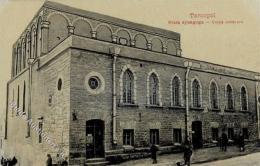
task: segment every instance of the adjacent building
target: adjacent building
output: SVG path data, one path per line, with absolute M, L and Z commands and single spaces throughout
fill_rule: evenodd
M 44 165 L 48 153 L 52 155 L 54 159 L 59 150 L 68 157 L 70 165 L 83 165 L 90 158 L 106 158 L 137 151 L 144 151 L 152 144 L 158 144 L 161 148 L 178 146 L 185 140 L 186 134 L 191 137 L 195 148 L 200 148 L 204 145 L 217 143 L 222 132 L 226 132 L 230 141 L 234 140 L 238 132 L 242 132 L 247 140 L 258 140 L 258 113 L 259 105 L 258 96 L 260 91 L 258 87 L 259 79 L 259 73 L 182 57 L 181 50 L 181 38 L 179 33 L 139 24 L 100 14 L 90 12 L 51 2 L 45 2 L 13 46 L 11 79 L 7 84 L 7 106 L 5 120 L 5 155 L 11 157 L 15 155 L 21 165 L 31 166 Z M 17 113 L 14 103 L 20 108 Z

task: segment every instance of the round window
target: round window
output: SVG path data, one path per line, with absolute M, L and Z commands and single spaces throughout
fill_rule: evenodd
M 258 101 L 260 104 L 260 96 L 258 96 Z
M 62 82 L 61 77 L 58 81 L 58 83 L 57 87 L 59 91 L 62 89 Z
M 99 84 L 99 79 L 96 77 L 91 77 L 88 82 L 90 88 L 94 90 L 98 88 L 100 83 Z
M 100 73 L 92 71 L 93 72 L 88 73 L 85 78 L 85 81 L 84 81 L 86 89 L 92 94 L 96 95 L 104 91 L 105 87 L 105 81 L 103 77 Z

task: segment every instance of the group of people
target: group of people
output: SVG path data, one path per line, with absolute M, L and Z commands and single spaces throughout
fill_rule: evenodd
M 16 160 L 15 156 L 12 158 L 4 158 L 2 155 L 1 161 L 1 165 L 4 166 L 15 166 L 17 163 L 17 158 Z
M 186 166 L 190 166 L 191 157 L 193 152 L 192 151 L 192 145 L 191 141 L 189 137 L 188 136 L 183 146 L 183 150 L 184 154 L 183 156 L 184 160 L 184 163 L 180 162 L 177 162 L 176 165 L 179 166 L 185 165 Z M 228 139 L 227 133 L 223 132 L 219 140 L 219 143 L 221 151 L 227 151 Z M 239 147 L 240 152 L 244 152 L 245 150 L 245 145 L 244 136 L 242 132 L 240 132 L 238 137 L 237 139 L 237 143 Z M 151 153 L 151 157 L 153 161 L 153 164 L 156 164 L 157 162 L 157 151 L 159 150 L 157 146 L 153 144 L 150 149 Z
M 46 166 L 68 166 L 68 163 L 67 158 L 66 156 L 64 160 L 63 158 L 58 155 L 60 154 L 57 154 L 56 158 L 57 156 L 57 164 L 53 164 L 52 158 L 50 154 L 47 154 Z
M 183 158 L 184 156 L 184 165 L 190 166 L 190 162 L 192 154 L 192 145 L 189 137 L 188 137 L 185 142 L 183 148 L 184 154 Z M 153 143 L 150 149 L 151 153 L 151 157 L 153 161 L 152 163 L 155 164 L 157 164 L 157 151 L 159 150 L 157 146 L 154 144 Z M 182 165 L 181 162 L 177 162 L 177 164 L 176 162 L 177 166 L 181 166 Z
M 227 151 L 228 139 L 228 137 L 226 133 L 224 131 L 219 139 L 219 144 L 221 151 Z M 245 145 L 244 136 L 242 132 L 240 132 L 237 138 L 236 143 L 238 144 L 240 152 L 244 152 L 245 150 Z

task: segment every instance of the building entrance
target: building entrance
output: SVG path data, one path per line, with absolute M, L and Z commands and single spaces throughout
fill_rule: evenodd
M 100 158 L 104 157 L 104 142 L 103 144 L 104 136 L 104 121 L 100 120 L 90 120 L 86 122 L 86 158 Z

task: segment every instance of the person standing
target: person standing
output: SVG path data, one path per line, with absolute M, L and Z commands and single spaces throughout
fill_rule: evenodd
M 47 157 L 46 166 L 52 166 L 52 159 L 50 154 L 47 154 Z
M 57 166 L 61 166 L 62 161 L 63 161 L 59 154 L 57 154 L 56 157 Z
M 66 158 L 62 161 L 61 166 L 68 166 L 68 162 L 67 159 L 69 158 L 65 157 Z
M 227 151 L 228 138 L 226 133 L 224 132 L 223 132 L 221 137 L 222 139 L 221 138 L 222 142 L 222 151 Z
M 153 164 L 156 164 L 157 162 L 157 153 L 158 149 L 155 144 L 152 144 L 151 148 L 150 149 L 151 153 L 151 157 L 153 161 Z
M 242 132 L 241 133 L 240 131 L 238 140 L 240 152 L 244 152 L 245 151 L 245 147 L 244 136 Z
M 191 142 L 189 138 L 190 137 L 188 137 L 185 142 L 184 147 L 184 159 L 185 165 L 190 166 L 190 161 L 192 154 L 192 149 Z

